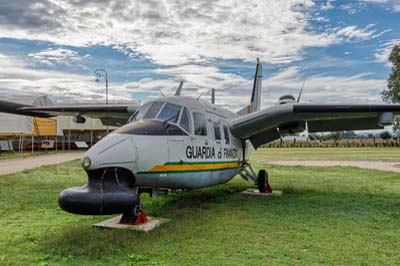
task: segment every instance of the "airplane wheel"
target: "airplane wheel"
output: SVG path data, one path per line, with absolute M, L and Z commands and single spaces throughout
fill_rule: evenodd
M 268 174 L 266 170 L 262 169 L 260 170 L 259 171 L 257 181 L 257 185 L 260 193 L 265 193 L 267 188 Z

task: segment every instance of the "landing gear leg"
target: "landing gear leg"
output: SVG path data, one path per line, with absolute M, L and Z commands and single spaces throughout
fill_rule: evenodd
M 257 181 L 257 185 L 260 193 L 272 193 L 272 189 L 270 185 L 269 186 L 268 178 L 268 174 L 266 170 L 262 169 L 260 169 L 258 174 Z
M 138 225 L 146 223 L 148 219 L 147 218 L 144 212 L 142 207 L 142 203 L 140 198 L 140 194 L 138 193 L 139 202 L 134 206 L 134 208 L 124 213 L 123 214 L 119 223 L 122 224 Z
M 256 184 L 260 193 L 271 193 L 272 195 L 272 189 L 268 181 L 268 174 L 266 170 L 264 169 L 259 170 L 258 174 L 257 176 L 255 172 L 251 166 L 248 162 L 244 162 L 246 163 L 243 163 L 241 171 L 239 173 L 243 179 L 244 178 L 247 182 L 248 181 L 254 182 L 255 186 Z

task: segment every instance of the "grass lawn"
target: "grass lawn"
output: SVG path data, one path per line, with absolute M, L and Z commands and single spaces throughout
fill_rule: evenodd
M 333 148 L 327 147 L 323 148 L 317 147 L 312 147 L 310 148 L 261 148 L 254 152 L 252 156 L 253 161 L 262 159 L 269 160 L 303 159 L 312 159 L 319 160 L 330 159 L 341 160 L 370 160 L 393 161 L 400 161 L 400 147 L 391 147 L 385 148 L 386 147 L 373 148 L 368 147 L 358 148 Z
M 160 197 L 155 200 L 144 197 L 146 214 L 172 219 L 168 223 L 148 233 L 129 231 L 95 229 L 90 225 L 110 217 L 81 216 L 69 214 L 60 210 L 57 204 L 57 194 L 66 187 L 83 184 L 86 178 L 77 160 L 57 166 L 45 167 L 12 175 L 0 176 L 0 265 L 336 265 L 400 265 L 400 174 L 347 167 L 294 167 L 254 164 L 255 168 L 266 167 L 269 172 L 273 188 L 285 191 L 282 197 L 254 197 L 241 195 L 237 192 L 253 186 L 238 177 L 226 184 L 200 190 Z M 257 153 L 255 157 L 263 156 Z

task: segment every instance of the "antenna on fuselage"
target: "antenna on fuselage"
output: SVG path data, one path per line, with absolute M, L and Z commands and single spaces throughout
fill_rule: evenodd
M 179 85 L 176 91 L 175 96 L 180 96 L 181 94 L 182 89 L 183 85 L 183 81 L 182 80 L 179 84 Z
M 302 84 L 300 92 L 297 99 L 297 104 L 298 102 L 299 104 L 300 100 L 304 86 L 306 79 L 304 79 Z
M 211 90 L 212 94 L 211 95 L 211 103 L 214 104 L 215 104 L 215 90 L 213 87 Z
M 209 90 L 205 92 L 203 92 L 198 96 L 197 101 L 205 94 L 209 93 L 212 89 Z

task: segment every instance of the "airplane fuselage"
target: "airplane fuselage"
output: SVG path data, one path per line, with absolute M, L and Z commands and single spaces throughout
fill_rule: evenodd
M 228 120 L 237 114 L 206 102 L 187 97 L 163 97 L 148 103 L 139 109 L 138 113 L 132 118 L 130 122 L 115 131 L 92 147 L 82 158 L 90 158 L 91 164 L 87 171 L 110 167 L 127 169 L 134 175 L 135 185 L 143 187 L 158 188 L 198 188 L 227 182 L 239 172 L 244 159 L 248 159 L 249 154 L 243 154 L 243 143 L 232 135 L 229 130 Z M 172 120 L 167 122 L 164 118 Z

